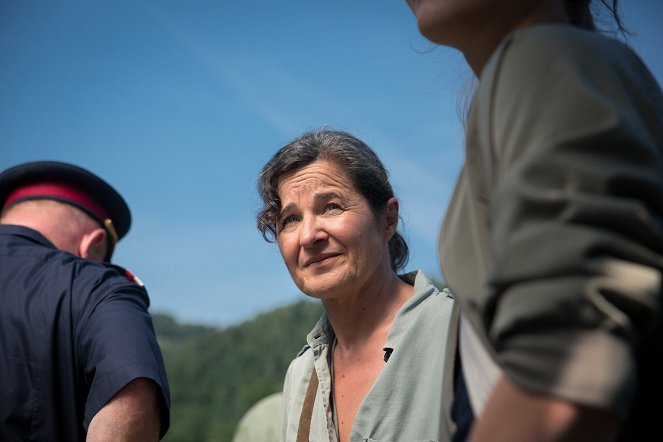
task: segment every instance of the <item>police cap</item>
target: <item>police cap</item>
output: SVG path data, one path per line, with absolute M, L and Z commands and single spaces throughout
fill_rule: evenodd
M 79 208 L 98 221 L 108 234 L 109 244 L 106 260 L 109 261 L 117 241 L 125 236 L 131 226 L 131 215 L 127 204 L 117 191 L 109 184 L 94 174 L 80 167 L 66 163 L 54 161 L 38 161 L 17 165 L 0 173 L 0 210 L 13 203 L 26 200 L 49 199 L 64 202 Z

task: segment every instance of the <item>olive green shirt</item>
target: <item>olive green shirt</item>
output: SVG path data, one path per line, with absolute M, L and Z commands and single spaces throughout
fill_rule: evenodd
M 392 352 L 380 374 L 364 399 L 357 413 L 350 438 L 351 442 L 368 441 L 449 441 L 452 429 L 450 411 L 453 392 L 453 368 L 456 345 L 457 313 L 452 295 L 447 291 L 439 292 L 421 271 L 406 275 L 402 278 L 414 286 L 414 295 L 398 310 L 384 347 Z M 332 403 L 332 379 L 329 361 L 335 334 L 324 314 L 307 338 L 308 344 L 290 365 L 284 385 L 284 411 L 283 442 L 296 441 L 299 419 L 313 366 L 317 372 L 319 383 L 313 410 L 309 440 L 313 442 L 338 441 Z

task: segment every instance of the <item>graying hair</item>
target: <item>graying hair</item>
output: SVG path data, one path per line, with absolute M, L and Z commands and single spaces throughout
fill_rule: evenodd
M 319 129 L 304 134 L 279 149 L 263 168 L 258 178 L 258 189 L 263 205 L 257 216 L 257 227 L 267 242 L 274 242 L 277 236 L 277 222 L 281 208 L 281 202 L 278 193 L 278 182 L 284 175 L 298 170 L 318 160 L 327 160 L 339 165 L 346 171 L 353 185 L 368 202 L 375 214 L 384 209 L 388 200 L 395 195 L 389 181 L 388 173 L 374 151 L 362 141 L 347 132 L 325 129 Z M 405 267 L 409 257 L 409 250 L 404 238 L 396 231 L 389 242 L 389 250 L 392 270 L 397 271 Z

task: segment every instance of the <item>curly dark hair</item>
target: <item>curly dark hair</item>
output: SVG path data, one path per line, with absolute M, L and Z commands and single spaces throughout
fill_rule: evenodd
M 286 174 L 296 171 L 318 160 L 328 160 L 340 165 L 347 173 L 355 188 L 365 197 L 375 214 L 384 209 L 388 200 L 394 196 L 393 190 L 389 182 L 388 173 L 374 151 L 362 141 L 347 132 L 325 129 L 319 129 L 304 134 L 279 149 L 263 168 L 258 179 L 258 189 L 263 205 L 257 216 L 257 227 L 267 242 L 274 242 L 278 234 L 276 225 L 281 208 L 281 201 L 277 190 L 280 178 Z M 409 258 L 409 250 L 405 239 L 396 231 L 389 242 L 389 250 L 392 270 L 398 271 L 404 268 Z

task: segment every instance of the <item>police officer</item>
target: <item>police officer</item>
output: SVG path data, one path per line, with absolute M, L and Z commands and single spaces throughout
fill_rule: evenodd
M 148 310 L 149 300 L 147 292 L 131 274 L 109 263 L 115 245 L 129 230 L 131 218 L 126 202 L 108 183 L 86 170 L 70 164 L 49 161 L 22 164 L 0 172 L 0 440 L 75 441 L 89 440 L 138 441 L 159 440 L 169 427 L 169 392 L 166 374 Z

